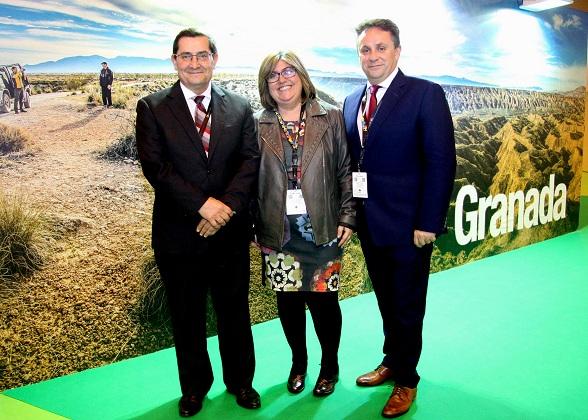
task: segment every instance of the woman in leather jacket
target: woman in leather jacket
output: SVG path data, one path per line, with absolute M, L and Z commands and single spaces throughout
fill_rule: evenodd
M 337 108 L 317 100 L 315 87 L 299 58 L 293 52 L 278 52 L 267 56 L 260 66 L 258 84 L 263 109 L 256 114 L 261 158 L 257 202 L 256 237 L 261 249 L 264 266 L 264 279 L 276 293 L 278 312 L 285 335 L 292 351 L 292 365 L 286 388 L 294 394 L 304 390 L 308 360 L 305 335 L 305 304 L 309 308 L 322 351 L 321 368 L 313 393 L 316 397 L 332 394 L 338 379 L 338 350 L 341 332 L 341 313 L 338 301 L 338 293 L 343 245 L 350 239 L 355 223 L 355 210 L 352 195 L 350 163 L 342 114 Z

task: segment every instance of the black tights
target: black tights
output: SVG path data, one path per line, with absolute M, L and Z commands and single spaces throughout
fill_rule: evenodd
M 321 346 L 322 352 L 320 376 L 327 377 L 338 374 L 339 370 L 337 354 L 341 335 L 342 319 L 337 292 L 276 292 L 278 312 L 285 335 L 292 351 L 292 368 L 291 373 L 298 374 L 306 373 L 308 361 L 306 342 L 306 325 L 305 304 L 307 305 L 311 314 L 316 333 Z

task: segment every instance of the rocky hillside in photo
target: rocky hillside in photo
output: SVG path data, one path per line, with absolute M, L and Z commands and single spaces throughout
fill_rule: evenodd
M 565 93 L 551 93 L 527 90 L 507 89 L 492 87 L 482 87 L 443 85 L 451 111 L 454 116 L 474 114 L 478 116 L 485 114 L 504 115 L 517 115 L 529 113 L 547 113 L 560 112 L 570 115 L 583 115 L 585 88 L 581 87 L 571 92 Z M 579 94 L 583 91 L 584 95 Z
M 479 258 L 548 238 L 575 229 L 577 222 L 577 209 L 580 191 L 583 140 L 584 134 L 584 88 L 565 94 L 547 93 L 506 89 L 467 87 L 461 86 L 444 86 L 453 113 L 458 161 L 454 200 L 460 188 L 467 184 L 475 186 L 479 198 L 538 188 L 548 185 L 550 175 L 555 174 L 555 184 L 564 183 L 567 187 L 567 217 L 563 220 L 494 238 L 486 237 L 484 241 L 475 242 L 467 247 L 472 257 Z M 461 249 L 453 235 L 446 235 L 440 242 L 442 249 L 456 253 Z M 455 210 L 453 201 L 448 220 L 450 231 L 455 222 Z M 490 217 L 486 217 L 484 223 L 489 224 Z

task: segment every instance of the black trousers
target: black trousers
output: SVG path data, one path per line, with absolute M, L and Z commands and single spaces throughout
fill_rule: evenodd
M 101 86 L 101 90 L 103 105 L 111 106 L 112 104 L 111 93 L 111 89 L 110 89 L 106 86 Z
M 383 351 L 385 356 L 381 364 L 393 370 L 396 383 L 403 386 L 416 387 L 420 379 L 417 368 L 422 348 L 422 331 L 425 312 L 430 262 L 433 247 L 432 243 L 419 249 L 413 244 L 406 244 L 380 247 L 375 245 L 364 229 L 359 235 L 363 253 L 383 321 L 384 339 Z
M 338 356 L 338 351 L 341 335 L 342 319 L 337 292 L 276 292 L 278 313 L 285 335 L 292 352 L 292 366 L 291 373 L 296 374 L 306 373 L 308 361 L 306 342 L 306 324 L 305 305 L 308 306 L 322 351 L 320 377 L 329 377 L 339 373 Z
M 156 253 L 156 261 L 166 290 L 171 316 L 180 383 L 183 395 L 195 395 L 202 398 L 207 394 L 213 382 L 213 373 L 207 348 L 206 333 L 206 299 L 209 288 L 217 320 L 219 347 L 223 372 L 223 380 L 228 390 L 251 386 L 255 367 L 254 348 L 251 329 L 248 300 L 249 286 L 249 254 L 248 243 L 236 245 L 225 243 L 221 251 L 217 246 L 201 254 L 168 254 Z

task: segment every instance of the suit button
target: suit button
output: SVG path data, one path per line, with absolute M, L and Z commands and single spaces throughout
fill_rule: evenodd
M 207 171 L 208 176 L 209 174 L 210 176 L 213 172 L 213 170 L 209 169 Z

